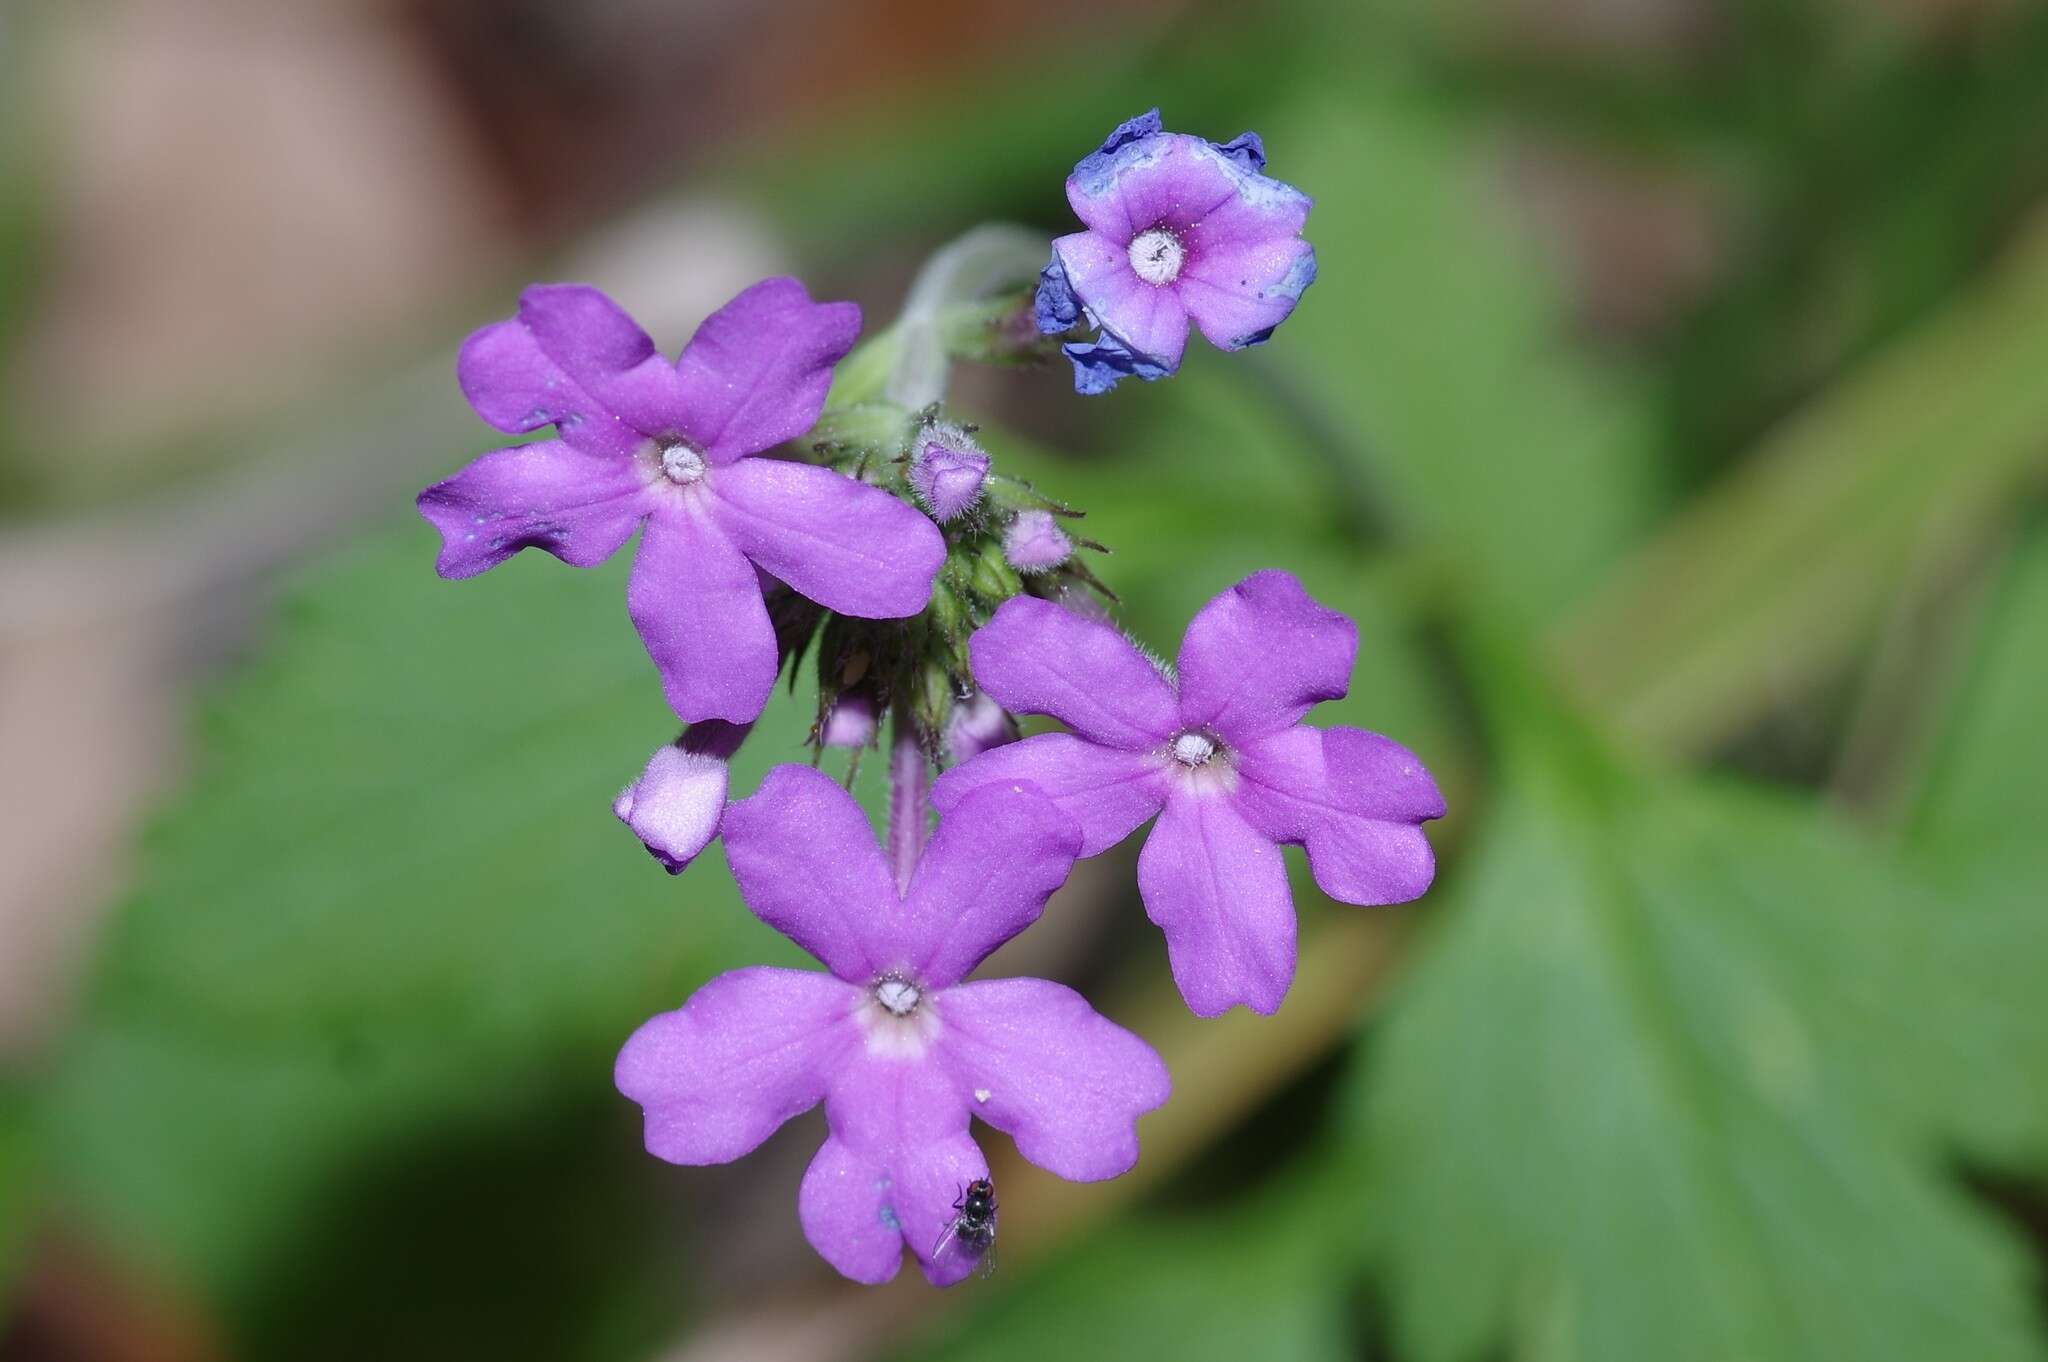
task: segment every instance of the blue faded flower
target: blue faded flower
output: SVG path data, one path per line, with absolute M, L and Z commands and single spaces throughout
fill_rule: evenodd
M 1293 187 L 1265 176 L 1263 144 L 1253 132 L 1219 145 L 1191 135 L 1164 132 L 1157 109 L 1119 126 L 1099 149 L 1080 161 L 1066 183 L 1067 197 L 1088 230 L 1056 238 L 1036 295 L 1034 313 L 1041 331 L 1051 335 L 1092 324 L 1097 335 L 1062 347 L 1075 368 L 1076 390 L 1101 393 L 1130 375 L 1150 382 L 1178 370 L 1191 322 L 1218 348 L 1236 350 L 1264 342 L 1288 315 L 1317 272 L 1313 248 L 1300 236 L 1312 200 Z

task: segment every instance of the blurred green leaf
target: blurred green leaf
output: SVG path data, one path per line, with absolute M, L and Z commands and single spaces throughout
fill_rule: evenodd
M 1461 1362 L 1506 1339 L 1510 1358 L 1605 1362 L 1812 1359 L 2037 1359 L 2048 1354 L 2033 1331 L 2029 1257 L 1948 1179 L 1914 1033 L 1945 1026 L 1957 982 L 1916 952 L 1914 924 L 1935 907 L 1873 849 L 1794 800 L 1740 790 L 1561 775 L 1562 762 L 1512 758 L 1483 840 L 1378 1039 L 1361 1101 L 1371 1184 L 1370 1250 L 1389 1273 L 1402 1339 L 1415 1362 Z
M 439 1356 L 450 1351 L 550 1358 L 631 1355 L 670 1314 L 676 1263 L 638 1251 L 658 1231 L 660 1166 L 638 1153 L 637 1113 L 610 1089 L 611 1057 L 631 1028 L 731 962 L 796 960 L 794 949 L 743 911 L 719 856 L 671 881 L 608 812 L 611 797 L 676 729 L 622 607 L 627 555 L 588 574 L 528 555 L 470 583 L 435 581 L 430 531 L 416 525 L 366 541 L 295 586 L 265 653 L 207 707 L 195 782 L 150 836 L 142 885 L 117 918 L 43 1110 L 50 1164 L 64 1205 L 224 1313 L 251 1355 Z M 780 697 L 735 766 L 735 790 L 747 791 L 769 763 L 796 756 L 809 707 Z M 365 1318 L 365 1294 L 389 1308 Z
M 1928 1069 L 1930 1099 L 1947 1111 L 1972 1152 L 2010 1167 L 2048 1174 L 2048 1006 L 2043 1003 L 2048 970 L 2048 845 L 2040 830 L 2048 823 L 2048 728 L 2041 723 L 2041 698 L 2048 693 L 2048 535 L 2034 534 L 2001 589 L 1973 676 L 1949 707 L 1953 727 L 1919 809 L 1910 847 L 1940 892 L 1921 935 L 1927 942 L 1931 975 L 1940 972 L 1939 1007 L 1956 1019 L 1954 1040 Z
M 1342 454 L 1371 482 L 1398 531 L 1429 546 L 1501 610 L 1539 622 L 1590 589 L 1642 530 L 1654 505 L 1655 477 L 1649 416 L 1640 385 L 1569 346 L 1558 282 L 1506 221 L 1505 185 L 1489 185 L 1496 145 L 1483 126 L 1451 118 L 1428 99 L 1361 87 L 1348 103 L 1311 106 L 1276 120 L 1266 137 L 1278 175 L 1313 189 L 1317 199 L 1307 233 L 1317 243 L 1321 274 L 1274 343 L 1274 359 L 1299 372 L 1300 400 L 1317 404 L 1317 426 L 1344 433 Z
M 2048 224 L 2037 224 L 1999 268 L 1937 318 L 1819 398 L 1754 452 L 1746 466 L 1694 503 L 1574 618 L 1556 651 L 1590 706 L 1620 730 L 1663 747 L 1689 752 L 1723 739 L 1838 667 L 1867 634 L 1915 556 L 1972 538 L 2005 515 L 2048 458 L 2048 388 L 2038 378 L 2048 362 Z
M 1326 1252 L 1330 1236 L 1317 1226 L 1324 1186 L 1296 1177 L 1277 1194 L 1269 1189 L 1219 1213 L 1129 1219 L 1063 1252 L 1019 1281 L 1000 1268 L 989 1288 L 999 1292 L 995 1299 L 952 1322 L 945 1336 L 903 1355 L 918 1362 L 1034 1362 L 1046 1358 L 1171 1358 L 1178 1362 L 1238 1362 L 1266 1358 L 1302 1362 L 1356 1357 L 1338 1259 Z
M 14 1278 L 21 1265 L 22 1252 L 32 1221 L 34 1168 L 30 1141 L 29 1104 L 14 1082 L 0 1076 L 0 1337 L 4 1335 L 11 1303 Z

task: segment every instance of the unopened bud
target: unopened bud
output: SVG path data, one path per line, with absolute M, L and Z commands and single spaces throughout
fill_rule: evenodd
M 946 726 L 946 749 L 954 763 L 964 762 L 989 749 L 1017 741 L 1019 733 L 1014 719 L 1002 706 L 983 693 L 977 692 L 970 697 L 953 705 Z
M 819 742 L 825 746 L 852 748 L 866 747 L 873 743 L 878 725 L 873 699 L 861 693 L 846 693 L 833 702 L 819 728 Z
M 1020 572 L 1029 573 L 1047 571 L 1067 561 L 1072 553 L 1072 542 L 1060 528 L 1054 515 L 1046 510 L 1027 510 L 1018 513 L 1005 535 L 1004 554 L 1008 563 Z
M 936 521 L 946 523 L 972 507 L 979 499 L 992 461 L 965 432 L 954 426 L 938 425 L 925 432 L 907 475 L 919 498 Z
M 670 874 L 679 874 L 715 838 L 724 809 L 728 787 L 728 767 L 724 756 L 685 750 L 674 744 L 656 749 L 640 777 L 618 795 L 612 809 Z

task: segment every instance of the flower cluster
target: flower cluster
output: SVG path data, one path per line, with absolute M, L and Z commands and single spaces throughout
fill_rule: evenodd
M 605 561 L 640 530 L 626 606 L 683 729 L 616 798 L 613 812 L 672 875 L 720 841 L 747 908 L 816 958 L 823 972 L 752 966 L 722 974 L 633 1034 L 617 1059 L 616 1086 L 644 1109 L 648 1151 L 679 1165 L 738 1159 L 791 1117 L 822 1102 L 829 1133 L 798 1190 L 799 1220 L 816 1251 L 850 1279 L 887 1281 L 907 1247 L 932 1283 L 953 1283 L 985 1264 L 997 1205 L 970 1117 L 1011 1134 L 1021 1157 L 1070 1180 L 1118 1177 L 1138 1159 L 1138 1118 L 1167 1102 L 1169 1077 L 1157 1053 L 1063 985 L 1036 979 L 967 979 L 991 952 L 1035 921 L 1078 857 L 1099 855 L 1155 819 L 1137 862 L 1138 889 L 1186 1004 L 1200 1016 L 1278 1009 L 1296 968 L 1295 916 L 1280 845 L 1303 845 L 1317 886 L 1342 903 L 1391 904 L 1423 893 L 1435 867 L 1422 827 L 1445 807 L 1422 762 L 1393 740 L 1355 728 L 1307 726 L 1309 711 L 1349 689 L 1357 631 L 1282 570 L 1259 572 L 1216 597 L 1190 623 L 1171 671 L 1119 633 L 1072 523 L 1079 513 L 1001 472 L 971 426 L 945 419 L 930 395 L 933 300 L 963 267 L 953 257 L 887 340 L 908 357 L 885 395 L 826 396 L 861 327 L 853 304 L 816 302 L 793 278 L 756 283 L 710 317 L 672 363 L 611 299 L 582 284 L 528 288 L 514 317 L 479 330 L 461 348 L 459 381 L 480 417 L 509 434 L 552 433 L 487 454 L 419 495 L 419 510 L 441 535 L 440 574 L 473 577 L 531 546 L 578 567 Z M 1156 111 L 1121 126 L 1066 184 L 1086 231 L 1060 238 L 993 300 L 987 334 L 944 352 L 954 358 L 1068 357 L 1082 393 L 1175 371 L 1190 322 L 1224 350 L 1265 341 L 1315 275 L 1303 194 L 1266 176 L 1256 135 L 1221 144 L 1163 131 Z M 811 743 L 861 753 L 890 731 L 888 827 L 882 843 L 847 790 L 809 766 L 775 766 L 752 795 L 729 803 L 731 768 L 781 673 L 814 656 L 819 693 Z M 1068 730 L 1021 737 L 1016 715 L 1049 715 Z

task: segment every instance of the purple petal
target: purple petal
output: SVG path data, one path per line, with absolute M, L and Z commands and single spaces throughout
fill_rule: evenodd
M 1226 143 L 1216 144 L 1217 150 L 1223 155 L 1232 159 L 1249 171 L 1258 172 L 1263 170 L 1266 162 L 1262 139 L 1256 132 L 1247 131 Z
M 1257 740 L 1238 760 L 1242 781 L 1235 797 L 1241 813 L 1272 840 L 1304 844 L 1317 885 L 1333 899 L 1361 906 L 1411 901 L 1427 890 L 1434 875 L 1434 855 L 1420 823 L 1443 816 L 1446 807 L 1433 779 L 1412 752 L 1387 737 L 1354 728 L 1313 729 L 1302 726 Z
M 935 1285 L 951 1284 L 973 1271 L 974 1260 L 951 1252 L 935 1263 L 931 1254 L 957 1213 L 953 1208 L 970 1182 L 988 1175 L 986 1160 L 969 1135 L 966 1103 L 950 1076 L 935 1064 L 860 1056 L 841 1066 L 825 1108 L 831 1133 L 806 1173 L 799 1192 L 799 1214 L 807 1241 L 846 1277 L 872 1284 L 893 1278 L 906 1244 Z
M 459 579 L 483 573 L 524 547 L 538 547 L 575 566 L 590 567 L 612 556 L 631 536 L 647 509 L 645 477 L 633 461 L 584 452 L 560 440 L 542 440 L 485 454 L 449 479 L 425 489 L 415 500 L 419 511 L 442 535 L 442 548 L 435 567 L 442 578 Z
M 900 1266 L 905 1239 L 890 1197 L 894 1182 L 888 1164 L 881 1155 L 864 1152 L 832 1135 L 820 1147 L 802 1179 L 799 1192 L 799 1217 L 806 1240 L 832 1267 L 851 1280 L 872 1285 L 893 1280 Z
M 1289 184 L 1246 170 L 1216 152 L 1216 161 L 1232 188 L 1189 224 L 1185 233 L 1192 257 L 1213 256 L 1235 245 L 1293 238 L 1300 235 L 1313 204 L 1311 198 Z
M 1055 248 L 1046 267 L 1041 271 L 1039 284 L 1034 295 L 1034 322 L 1043 334 L 1056 335 L 1072 329 L 1080 319 L 1080 305 L 1067 279 L 1058 252 Z
M 1435 781 L 1414 752 L 1382 735 L 1346 725 L 1322 730 L 1324 755 L 1332 790 L 1341 805 L 1369 817 L 1399 821 L 1425 821 L 1443 817 L 1448 809 Z
M 1278 184 L 1245 169 L 1238 161 L 1203 139 L 1183 134 L 1167 134 L 1119 172 L 1117 188 L 1134 235 L 1153 227 L 1165 227 L 1184 234 L 1233 200 L 1255 190 L 1255 183 Z
M 1291 574 L 1273 569 L 1256 573 L 1214 598 L 1190 621 L 1178 657 L 1181 721 L 1188 727 L 1208 727 L 1237 745 L 1297 724 L 1314 704 L 1346 695 L 1357 649 L 1357 629 L 1347 617 L 1314 601 Z
M 624 1045 L 615 1067 L 615 1086 L 645 1110 L 645 1144 L 650 1153 L 673 1163 L 695 1165 L 729 1162 L 751 1151 L 791 1117 L 809 1109 L 825 1097 L 828 1078 L 861 1043 L 851 1012 L 858 999 L 845 983 L 819 972 L 752 966 L 723 974 L 704 985 L 680 1008 L 645 1022 Z
M 1130 350 L 1169 371 L 1179 366 L 1187 338 L 1188 316 L 1173 287 L 1147 283 L 1133 271 L 1126 247 L 1096 233 L 1086 232 L 1056 238 L 1054 248 L 1061 260 L 1072 291 L 1084 303 L 1100 327 L 1122 341 Z
M 1189 264 L 1175 286 L 1187 314 L 1212 344 L 1228 351 L 1261 343 L 1292 311 L 1302 292 L 1315 279 L 1316 263 L 1312 246 L 1297 236 L 1236 243 L 1191 253 Z
M 1075 390 L 1080 395 L 1098 395 L 1112 389 L 1126 377 L 1135 377 L 1147 383 L 1169 376 L 1172 371 L 1149 358 L 1135 352 L 1108 332 L 1099 332 L 1093 341 L 1065 343 L 1060 349 L 1073 365 Z
M 943 535 L 926 515 L 883 491 L 820 466 L 756 458 L 720 469 L 712 476 L 715 514 L 737 546 L 762 568 L 803 595 L 839 613 L 864 618 L 902 618 L 924 609 L 946 552 Z
M 1012 713 L 1039 713 L 1054 716 L 1091 741 L 1128 750 L 1148 750 L 1167 740 L 1178 728 L 1178 706 L 1172 689 L 1155 665 L 1115 628 L 1041 599 L 1021 596 L 1007 600 L 969 642 L 972 668 L 981 688 Z
M 1294 973 L 1296 922 L 1280 848 L 1241 818 L 1227 795 L 1176 792 L 1152 830 L 1139 857 L 1138 880 L 1148 917 L 1165 932 L 1173 976 L 1189 1008 L 1199 1016 L 1217 1017 L 1239 1003 L 1267 1016 L 1278 1009 Z
M 515 323 L 539 354 L 526 360 L 526 374 L 542 377 L 548 364 L 619 423 L 647 437 L 673 431 L 681 409 L 673 371 L 646 334 L 628 314 L 602 292 L 585 284 L 532 285 L 522 293 Z M 501 336 L 492 348 L 503 359 L 519 352 L 516 340 Z
M 465 340 L 457 360 L 458 383 L 475 411 L 488 423 L 505 432 L 523 433 L 554 424 L 562 440 L 585 453 L 625 460 L 648 445 L 648 436 L 623 421 L 579 385 L 540 348 L 531 331 L 516 317 L 481 328 Z
M 970 982 L 947 991 L 939 1002 L 946 1023 L 938 1047 L 961 1085 L 974 1098 L 974 1114 L 1014 1138 L 1020 1153 L 1033 1163 L 1069 1180 L 1095 1181 L 1129 1172 L 1138 1158 L 1137 1117 L 1164 1104 L 1171 1090 L 1166 1065 L 1143 1040 L 1096 1013 L 1081 995 L 1057 983 L 1021 978 Z
M 797 279 L 778 276 L 746 288 L 701 325 L 681 355 L 676 368 L 686 419 L 683 429 L 716 465 L 764 450 L 808 432 L 820 416 L 835 364 L 852 348 L 860 329 L 860 309 L 850 302 L 815 304 Z
M 817 958 L 842 979 L 861 985 L 898 962 L 894 933 L 901 920 L 894 883 L 865 814 L 846 791 L 821 771 L 786 763 L 771 770 L 753 797 L 728 805 L 722 825 L 723 846 L 744 900 L 756 915 Z
M 1148 142 L 1162 133 L 1163 124 L 1159 109 L 1155 107 L 1118 125 L 1096 150 L 1077 162 L 1072 177 L 1086 184 L 1114 174 L 1125 148 Z
M 964 976 L 998 947 L 1038 918 L 1049 895 L 1063 884 L 1081 847 L 1081 832 L 1074 820 L 1030 786 L 988 785 L 963 797 L 947 812 L 916 865 L 905 900 L 907 920 L 897 939 L 918 977 L 930 988 L 945 988 Z
M 626 591 L 629 613 L 659 671 L 669 705 L 686 723 L 715 718 L 742 724 L 758 717 L 772 690 L 779 659 L 760 584 L 752 566 L 712 520 L 693 507 L 662 507 L 649 516 Z
M 1071 733 L 1046 733 L 993 749 L 939 776 L 931 799 L 944 816 L 974 791 L 994 785 L 1032 784 L 1078 824 L 1082 834 L 1080 857 L 1095 856 L 1117 844 L 1162 807 L 1165 798 L 1162 765 L 1154 755 L 1094 744 Z

